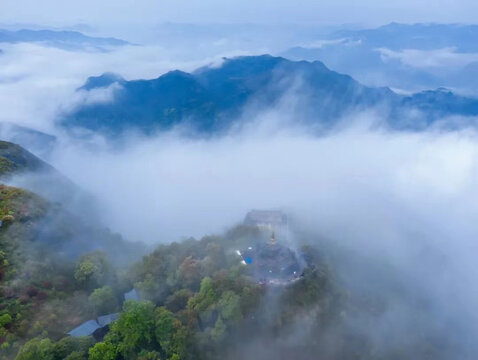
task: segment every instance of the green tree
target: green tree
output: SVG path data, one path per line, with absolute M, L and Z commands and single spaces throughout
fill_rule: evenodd
M 225 321 L 237 321 L 243 318 L 242 317 L 240 303 L 240 297 L 232 291 L 225 291 L 222 295 L 219 301 L 221 316 Z
M 96 289 L 91 294 L 88 299 L 89 303 L 94 310 L 97 315 L 103 315 L 109 313 L 114 312 L 118 310 L 118 301 L 114 293 L 113 289 L 109 286 L 104 286 L 104 287 Z
M 117 342 L 118 350 L 124 358 L 129 358 L 139 351 L 140 349 L 153 350 L 155 342 L 155 326 L 154 313 L 155 307 L 153 303 L 146 301 L 141 302 L 131 301 L 126 301 L 123 307 L 123 311 L 120 315 L 118 320 L 113 323 L 111 329 L 110 333 L 107 338 Z
M 137 360 L 160 360 L 160 354 L 156 351 L 141 351 L 139 355 L 138 356 Z
M 33 338 L 22 346 L 16 358 L 18 360 L 54 360 L 52 349 L 52 344 L 50 339 Z
M 214 327 L 211 331 L 211 336 L 214 341 L 219 341 L 223 339 L 226 333 L 227 328 L 221 316 L 219 316 L 216 322 Z
M 111 343 L 107 342 L 98 342 L 100 343 L 96 343 L 94 347 L 90 348 L 89 353 L 89 360 L 113 360 L 117 359 L 117 350 L 115 345 Z
M 66 357 L 65 356 L 64 360 L 86 360 L 87 358 L 87 356 L 83 354 L 84 353 L 77 351 L 75 351 L 71 353 Z
M 107 254 L 101 251 L 96 251 L 82 256 L 77 264 L 75 271 L 74 276 L 78 283 L 88 288 L 95 288 L 100 287 L 113 280 L 113 269 L 108 259 Z
M 12 322 L 12 318 L 10 314 L 6 313 L 7 314 L 0 315 L 0 327 L 4 327 L 6 325 L 10 324 Z
M 160 287 L 158 281 L 149 273 L 144 276 L 144 280 L 140 282 L 138 282 L 134 284 L 135 288 L 137 288 L 145 298 L 152 301 L 156 299 L 156 298 L 160 292 Z
M 200 290 L 198 294 L 197 294 L 188 301 L 188 308 L 198 313 L 200 313 L 206 310 L 215 303 L 216 299 L 216 294 L 213 287 L 213 280 L 209 277 L 205 277 L 201 282 Z
M 74 338 L 76 337 L 66 337 L 53 344 L 52 348 L 52 352 L 55 360 L 62 360 L 66 358 L 71 354 L 78 353 L 82 355 L 85 360 L 87 358 L 88 350 L 94 344 L 94 340 L 90 337 Z
M 176 359 L 179 360 L 186 359 L 190 341 L 191 338 L 188 330 L 185 326 L 181 326 L 177 328 L 173 336 L 171 349 L 172 355 L 170 356 L 170 360 Z
M 164 307 L 161 307 L 156 310 L 155 317 L 155 332 L 156 338 L 161 347 L 165 353 L 169 356 L 171 352 L 172 339 L 176 328 L 179 321 L 175 319 L 174 315 L 168 310 Z

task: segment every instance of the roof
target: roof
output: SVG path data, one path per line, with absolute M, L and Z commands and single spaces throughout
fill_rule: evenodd
M 69 335 L 75 337 L 80 337 L 93 335 L 94 332 L 101 327 L 96 320 L 89 320 L 67 333 Z
M 287 222 L 287 218 L 285 214 L 281 211 L 267 210 L 251 210 L 246 216 L 244 223 L 250 225 L 261 225 L 265 224 L 276 225 L 283 225 Z
M 245 264 L 246 265 L 250 266 L 251 275 L 258 280 L 284 279 L 283 280 L 296 278 L 302 272 L 303 268 L 296 253 L 291 249 L 280 244 L 273 244 L 261 243 L 254 247 L 250 247 L 240 253 Z
M 133 288 L 132 290 L 124 294 L 124 297 L 125 301 L 130 300 L 136 301 L 140 301 L 140 297 L 139 293 L 137 289 Z
M 117 313 L 112 313 L 114 314 L 109 314 L 101 316 L 98 317 L 98 324 L 102 327 L 108 325 L 118 319 L 119 314 Z

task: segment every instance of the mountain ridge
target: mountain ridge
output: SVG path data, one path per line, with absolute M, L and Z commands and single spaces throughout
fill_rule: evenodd
M 383 93 L 391 94 L 389 89 L 369 89 L 364 87 L 350 77 L 329 71 L 322 62 L 307 63 L 309 62 L 293 63 L 283 58 L 262 55 L 254 57 L 241 57 L 225 60 L 221 67 L 203 67 L 189 74 L 181 71 L 171 71 L 155 79 L 124 81 L 115 75 L 114 82 L 109 74 L 88 79 L 82 90 L 93 89 L 92 84 L 100 81 L 102 87 L 117 81 L 122 87 L 118 90 L 112 103 L 88 105 L 64 116 L 61 122 L 66 126 L 78 126 L 93 130 L 108 130 L 114 132 L 120 132 L 131 125 L 136 128 L 143 128 L 151 132 L 155 127 L 166 128 L 183 123 L 191 123 L 190 119 L 194 119 L 193 125 L 201 131 L 212 132 L 226 129 L 234 122 L 233 118 L 240 114 L 251 100 L 259 100 L 266 107 L 278 102 L 283 95 L 289 90 L 298 76 L 306 78 L 307 85 L 312 85 L 311 81 L 320 81 L 322 85 L 313 89 L 313 95 L 318 98 L 330 91 L 338 97 L 340 94 L 350 98 L 357 92 L 359 98 L 365 93 L 369 94 L 368 100 L 374 102 L 383 97 Z M 330 106 L 321 101 L 321 104 L 311 104 L 314 110 L 329 118 L 336 113 L 340 113 L 339 106 Z M 326 105 L 326 111 L 320 112 L 320 105 Z
M 28 43 L 40 43 L 69 50 L 78 48 L 91 47 L 101 49 L 123 46 L 130 44 L 126 41 L 111 37 L 95 37 L 89 36 L 77 31 L 65 30 L 33 29 L 8 30 L 4 29 L 0 29 L 0 43 L 9 43 L 14 44 L 27 42 Z
M 292 94 L 297 101 L 294 110 L 298 119 L 305 119 L 306 125 L 319 125 L 326 128 L 335 125 L 340 119 L 357 110 L 381 109 L 390 127 L 399 129 L 406 124 L 399 119 L 409 110 L 418 110 L 422 119 L 416 122 L 416 128 L 411 124 L 412 130 L 422 129 L 423 124 L 431 124 L 440 118 L 454 115 L 467 116 L 478 116 L 478 100 L 455 95 L 447 97 L 447 103 L 440 107 L 431 95 L 439 96 L 441 92 L 428 91 L 428 97 L 417 94 L 406 96 L 395 93 L 387 87 L 370 87 L 363 85 L 350 76 L 330 70 L 320 61 L 293 61 L 269 55 L 245 56 L 229 59 L 225 58 L 220 67 L 202 67 L 188 74 L 178 70 L 169 72 L 155 79 L 126 81 L 118 75 L 107 74 L 97 77 L 90 77 L 80 91 L 86 91 L 109 86 L 114 83 L 119 83 L 119 89 L 115 89 L 113 101 L 105 103 L 85 105 L 68 114 L 64 114 L 60 122 L 67 127 L 81 127 L 94 131 L 117 134 L 131 128 L 151 133 L 158 129 L 168 129 L 185 123 L 201 133 L 217 133 L 228 129 L 237 122 L 249 105 L 253 104 L 259 111 L 277 105 L 286 96 Z M 410 127 L 409 121 L 405 129 Z

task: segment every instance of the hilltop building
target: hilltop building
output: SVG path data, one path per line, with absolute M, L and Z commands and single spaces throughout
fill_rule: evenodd
M 261 229 L 269 231 L 275 233 L 279 237 L 286 241 L 287 241 L 288 237 L 288 218 L 286 214 L 281 211 L 275 210 L 251 210 L 246 216 L 244 220 L 244 224 L 250 226 L 256 226 Z
M 304 268 L 295 251 L 284 245 L 287 241 L 288 229 L 288 223 L 287 216 L 280 211 L 265 211 L 253 210 L 247 214 L 244 223 L 251 226 L 257 226 L 271 234 L 269 241 L 259 241 L 243 250 L 236 250 L 236 252 L 241 259 L 242 264 L 249 267 L 250 274 L 258 281 L 262 283 L 272 283 L 283 284 L 299 278 Z

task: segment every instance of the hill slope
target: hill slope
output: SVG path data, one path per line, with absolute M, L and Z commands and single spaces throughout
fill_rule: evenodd
M 0 177 L 4 177 L 26 172 L 55 172 L 54 168 L 21 147 L 13 143 L 4 141 L 0 141 Z
M 89 269 L 102 271 L 102 281 L 115 282 L 112 268 L 133 262 L 141 255 L 143 248 L 142 244 L 126 242 L 120 235 L 112 233 L 101 225 L 91 207 L 83 208 L 85 216 L 78 216 L 59 203 L 50 201 L 43 197 L 22 188 L 0 184 L 0 359 L 12 359 L 18 350 L 18 346 L 33 336 L 47 333 L 54 338 L 61 337 L 80 320 L 91 315 L 87 299 L 88 284 L 75 283 L 75 265 L 80 257 L 88 260 Z M 44 186 L 48 186 L 55 192 L 67 191 L 70 197 L 74 197 L 79 191 L 75 186 L 49 165 L 16 144 L 0 141 L 0 157 L 1 171 L 0 180 L 10 181 L 20 176 L 28 184 L 42 180 Z M 113 262 L 108 262 L 108 254 Z

